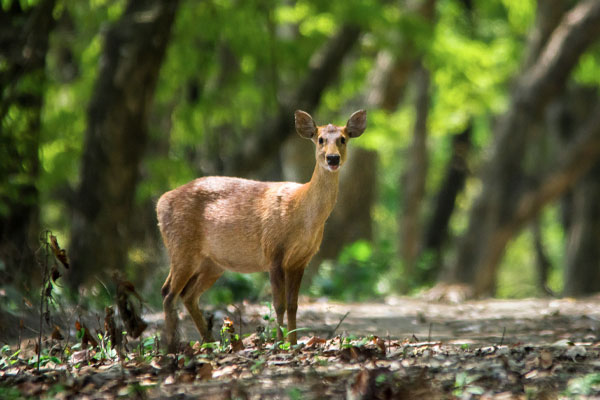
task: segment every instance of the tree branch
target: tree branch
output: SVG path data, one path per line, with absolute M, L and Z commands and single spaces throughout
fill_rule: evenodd
M 522 160 L 531 141 L 531 124 L 539 117 L 546 106 L 564 87 L 568 77 L 581 55 L 600 36 L 600 1 L 588 0 L 579 3 L 565 15 L 548 40 L 536 63 L 529 68 L 521 78 L 513 93 L 511 107 L 502 119 L 496 130 L 496 140 L 491 157 L 484 171 L 482 192 L 471 209 L 469 219 L 469 227 L 462 240 L 449 280 L 476 285 L 476 291 L 480 294 L 493 291 L 496 265 L 500 260 L 506 244 L 514 232 L 503 228 L 518 214 L 522 197 L 518 195 L 523 173 Z
M 245 141 L 227 163 L 226 172 L 231 175 L 242 175 L 260 167 L 265 159 L 277 152 L 283 142 L 293 130 L 293 113 L 295 109 L 301 109 L 310 112 L 318 106 L 323 92 L 337 77 L 344 58 L 346 57 L 360 36 L 360 28 L 354 25 L 344 25 L 337 34 L 332 37 L 317 53 L 312 60 L 305 78 L 289 101 L 280 105 L 278 114 L 264 125 L 264 129 L 259 129 L 248 135 Z
M 562 88 L 569 74 L 578 61 L 580 55 L 600 36 L 600 3 L 596 0 L 588 0 L 580 3 L 566 14 L 548 41 L 536 62 L 521 79 L 522 94 L 521 98 L 531 104 L 539 104 L 536 108 L 541 109 L 551 97 Z
M 515 214 L 512 220 L 506 224 L 504 229 L 517 230 L 521 228 L 538 214 L 545 205 L 556 199 L 574 185 L 600 158 L 600 102 L 595 107 L 585 124 L 576 135 L 576 139 L 567 148 L 564 155 L 553 170 L 535 187 L 524 194 L 519 201 Z

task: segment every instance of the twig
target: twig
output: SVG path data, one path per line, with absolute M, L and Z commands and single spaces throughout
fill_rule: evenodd
M 65 343 L 62 352 L 61 359 L 66 362 L 65 354 L 66 350 L 69 345 L 70 337 L 72 322 L 76 312 L 77 312 L 79 308 L 78 304 L 73 311 L 69 313 L 69 318 L 67 319 L 66 326 L 67 335 Z M 60 306 L 61 308 L 61 314 L 63 315 L 67 314 L 67 310 L 66 312 L 61 302 Z
M 18 346 L 18 350 L 22 349 L 21 348 L 22 340 L 24 325 L 24 311 L 19 321 Z
M 506 328 L 504 325 L 503 329 L 502 338 L 501 336 L 500 346 L 504 345 L 503 344 L 504 339 L 506 330 Z
M 233 304 L 231 305 L 238 311 L 239 327 L 239 336 L 241 339 L 242 335 L 242 314 L 240 309 L 237 305 Z
M 43 330 L 43 325 L 44 307 L 46 288 L 47 281 L 48 259 L 49 249 L 48 236 L 49 232 L 47 229 L 44 233 L 45 235 L 43 248 L 44 246 L 45 248 L 43 265 L 42 282 L 42 286 L 40 300 L 40 309 L 39 330 L 37 358 L 37 370 L 39 373 L 40 369 L 42 340 Z
M 385 333 L 387 333 L 387 342 L 388 342 L 386 350 L 389 350 L 391 345 L 391 340 L 389 330 Z
M 349 314 L 350 312 L 348 311 L 340 320 L 336 326 L 330 333 L 328 336 L 328 339 L 330 339 L 334 336 L 335 332 L 339 327 L 345 319 Z

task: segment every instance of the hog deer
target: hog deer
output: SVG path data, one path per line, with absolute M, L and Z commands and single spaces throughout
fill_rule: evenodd
M 324 225 L 334 206 L 338 192 L 339 170 L 346 160 L 346 146 L 349 139 L 359 137 L 366 128 L 366 113 L 363 109 L 353 113 L 344 127 L 329 125 L 317 126 L 308 113 L 298 110 L 295 114 L 295 129 L 301 137 L 312 140 L 316 146 L 316 164 L 311 180 L 304 184 L 288 182 L 262 182 L 230 177 L 209 177 L 199 178 L 162 195 L 157 204 L 157 213 L 160 230 L 170 259 L 170 271 L 162 288 L 167 349 L 172 352 L 177 348 L 176 330 L 177 318 L 175 307 L 177 298 L 181 298 L 204 341 L 213 341 L 198 303 L 200 295 L 214 284 L 225 270 L 247 273 L 269 271 L 274 306 L 278 327 L 283 326 L 286 310 L 290 342 L 296 345 L 296 317 L 299 288 L 304 269 L 319 248 L 323 235 Z M 278 339 L 283 340 L 282 330 L 278 329 Z

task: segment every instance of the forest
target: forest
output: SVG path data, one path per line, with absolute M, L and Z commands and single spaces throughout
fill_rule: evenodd
M 0 332 L 0 398 L 137 396 L 143 398 L 177 397 L 178 389 L 209 398 L 581 398 L 600 394 L 600 95 L 600 2 L 594 0 L 92 0 L 0 0 Z M 349 140 L 347 160 L 340 169 L 338 198 L 325 226 L 322 243 L 301 277 L 297 347 L 277 340 L 269 274 L 226 272 L 200 299 L 219 344 L 204 343 L 181 306 L 183 347 L 168 355 L 160 342 L 164 316 L 161 288 L 169 271 L 169 258 L 158 226 L 156 206 L 162 194 L 202 176 L 229 176 L 271 182 L 309 182 L 315 168 L 315 146 L 295 133 L 295 110 L 307 111 L 318 125 L 344 126 L 354 111 L 364 109 L 368 113 L 365 134 Z

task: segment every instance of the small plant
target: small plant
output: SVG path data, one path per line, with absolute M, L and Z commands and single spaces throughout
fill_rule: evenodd
M 268 314 L 263 314 L 263 320 L 267 322 L 267 326 L 261 332 L 261 338 L 264 342 L 268 341 L 275 340 L 277 336 L 277 329 L 275 321 L 273 317 L 273 313 L 272 304 L 269 302 L 264 303 L 268 306 Z
M 326 359 L 328 358 L 322 358 L 318 356 L 314 356 L 314 361 L 320 366 L 327 366 L 329 363 L 330 362 Z
M 466 393 L 473 395 L 481 395 L 486 391 L 481 387 L 472 384 L 479 379 L 479 375 L 473 375 L 469 376 L 466 372 L 459 372 L 456 376 L 455 381 L 453 395 L 459 397 Z
M 12 387 L 0 387 L 0 398 L 7 400 L 16 399 L 21 399 L 24 397 L 23 396 L 20 391 L 16 388 Z
M 33 357 L 28 360 L 28 364 L 31 366 L 37 365 L 38 370 L 40 366 L 44 366 L 51 362 L 55 364 L 62 364 L 59 358 L 55 356 L 50 355 L 48 349 L 44 349 Z
M 257 359 L 254 363 L 250 368 L 250 371 L 254 374 L 255 374 L 261 371 L 266 363 L 266 359 L 264 359 L 260 358 L 262 359 Z
M 341 348 L 363 347 L 367 344 L 373 340 L 373 336 L 362 337 L 360 340 L 355 336 L 353 334 L 342 339 L 341 344 Z
M 98 332 L 97 336 L 99 340 L 99 343 L 97 347 L 98 351 L 94 355 L 92 358 L 96 360 L 107 360 L 105 359 L 114 360 L 117 356 L 117 352 L 115 348 L 113 348 L 111 340 L 106 336 Z
M 290 399 L 295 400 L 300 400 L 304 398 L 302 392 L 297 388 L 296 387 L 288 389 L 287 393 Z
M 238 351 L 244 348 L 244 346 L 242 342 L 239 334 L 235 332 L 234 323 L 229 317 L 225 317 L 223 321 L 222 327 L 220 331 L 220 350 L 224 351 L 230 347 L 234 351 Z
M 154 356 L 158 354 L 158 345 L 161 339 L 156 335 L 147 337 L 142 340 L 140 340 L 138 348 L 140 357 L 141 358 L 147 361 L 151 361 Z
M 600 391 L 600 373 L 592 373 L 582 377 L 573 379 L 569 381 L 566 389 L 564 395 L 570 398 L 580 396 L 584 396 L 597 395 Z
M 21 351 L 20 348 L 14 352 L 12 352 L 9 345 L 4 345 L 0 350 L 0 356 L 1 354 L 0 363 L 0 369 L 7 368 L 14 365 L 19 361 L 18 356 Z

